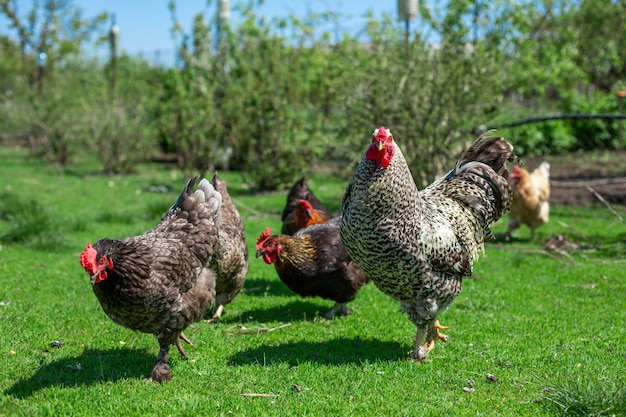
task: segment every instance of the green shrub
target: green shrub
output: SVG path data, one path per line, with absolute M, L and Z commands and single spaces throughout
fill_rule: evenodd
M 576 143 L 571 150 L 585 150 L 604 149 L 608 150 L 622 148 L 626 145 L 624 143 L 620 143 L 618 130 L 620 121 L 615 119 L 582 119 L 580 120 L 571 120 L 571 126 L 572 134 L 576 139 Z M 565 95 L 562 101 L 562 109 L 564 113 L 581 114 L 614 114 L 618 113 L 618 100 L 614 94 L 600 93 L 596 93 L 590 96 L 576 92 L 572 92 Z
M 62 226 L 63 220 L 57 218 L 33 198 L 25 199 L 13 193 L 5 193 L 0 196 L 0 220 L 7 222 L 0 236 L 0 241 L 7 243 L 18 243 L 35 249 L 52 251 L 64 249 L 69 245 Z M 84 227 L 84 223 L 77 224 L 74 230 Z

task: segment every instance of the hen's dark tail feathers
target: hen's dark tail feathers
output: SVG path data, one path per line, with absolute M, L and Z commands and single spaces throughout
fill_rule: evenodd
M 162 217 L 165 218 L 176 213 L 177 209 L 181 208 L 184 200 L 186 196 L 190 195 L 199 177 L 198 175 L 194 177 L 190 178 L 187 182 L 185 187 L 174 204 Z
M 281 221 L 284 221 L 295 209 L 296 205 L 298 205 L 298 200 L 302 199 L 308 201 L 316 209 L 326 211 L 324 204 L 315 196 L 313 192 L 308 186 L 305 175 L 303 177 L 294 183 L 287 195 L 287 204 L 285 207 L 281 216 Z
M 193 210 L 193 205 L 200 203 L 206 204 L 210 207 L 212 214 L 214 223 L 218 224 L 221 219 L 221 211 L 219 210 L 222 200 L 221 194 L 203 177 L 194 193 L 193 189 L 199 177 L 195 176 L 187 181 L 186 185 L 173 206 L 163 215 L 162 219 L 172 216 L 176 216 L 181 211 L 189 211 Z M 191 196 L 195 197 L 193 199 L 189 198 Z

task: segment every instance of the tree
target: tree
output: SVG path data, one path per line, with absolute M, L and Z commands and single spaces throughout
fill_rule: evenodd
M 16 33 L 21 55 L 23 73 L 27 75 L 30 87 L 40 85 L 46 73 L 52 73 L 55 65 L 71 57 L 75 57 L 80 54 L 84 42 L 88 40 L 101 29 L 103 24 L 109 18 L 106 12 L 89 19 L 83 18 L 81 9 L 74 6 L 72 0 L 57 0 L 33 1 L 30 9 L 24 18 L 20 14 L 18 3 L 25 4 L 16 0 L 0 0 L 0 10 L 9 21 L 11 27 Z M 45 53 L 45 61 L 37 63 L 37 55 L 41 52 Z

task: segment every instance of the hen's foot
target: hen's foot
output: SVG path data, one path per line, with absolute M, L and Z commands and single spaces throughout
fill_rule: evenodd
M 168 364 L 169 356 L 169 346 L 161 345 L 158 357 L 155 365 L 148 380 L 151 381 L 161 383 L 164 381 L 170 381 L 173 375 L 172 375 L 170 367 Z
M 337 303 L 324 315 L 325 321 L 329 321 L 336 315 L 339 317 L 348 315 L 352 312 L 346 307 L 348 306 L 344 303 Z
M 420 363 L 427 359 L 429 350 L 421 343 L 427 331 L 425 326 L 420 326 L 422 327 L 418 327 L 416 336 L 414 344 L 414 348 L 410 360 Z
M 182 357 L 185 359 L 189 359 L 183 348 L 181 344 L 181 339 L 190 345 L 194 344 L 187 338 L 185 334 L 181 332 L 179 336 L 179 337 L 176 338 L 175 344 Z
M 148 380 L 151 381 L 161 383 L 164 381 L 169 381 L 172 379 L 173 375 L 171 372 L 170 366 L 166 363 L 157 362 L 154 367 Z
M 224 307 L 223 305 L 219 305 L 211 319 L 207 320 L 210 323 L 215 323 L 219 322 L 220 318 L 224 311 Z

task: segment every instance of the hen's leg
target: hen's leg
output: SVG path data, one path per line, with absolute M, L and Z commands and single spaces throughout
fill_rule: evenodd
M 224 305 L 220 304 L 216 310 L 216 311 L 210 320 L 207 320 L 211 323 L 215 323 L 219 322 L 220 318 L 224 311 Z
M 164 381 L 170 381 L 173 375 L 172 375 L 170 367 L 168 363 L 169 357 L 169 343 L 165 342 L 159 341 L 160 347 L 160 351 L 155 365 L 151 373 L 149 380 L 161 383 Z
M 348 309 L 346 304 L 337 302 L 324 316 L 324 318 L 328 321 L 330 321 L 335 315 L 339 316 L 343 316 L 351 314 L 351 311 Z
M 348 308 L 346 303 L 342 303 L 341 306 L 341 308 L 339 314 L 341 316 L 345 316 L 351 314 L 352 311 Z

